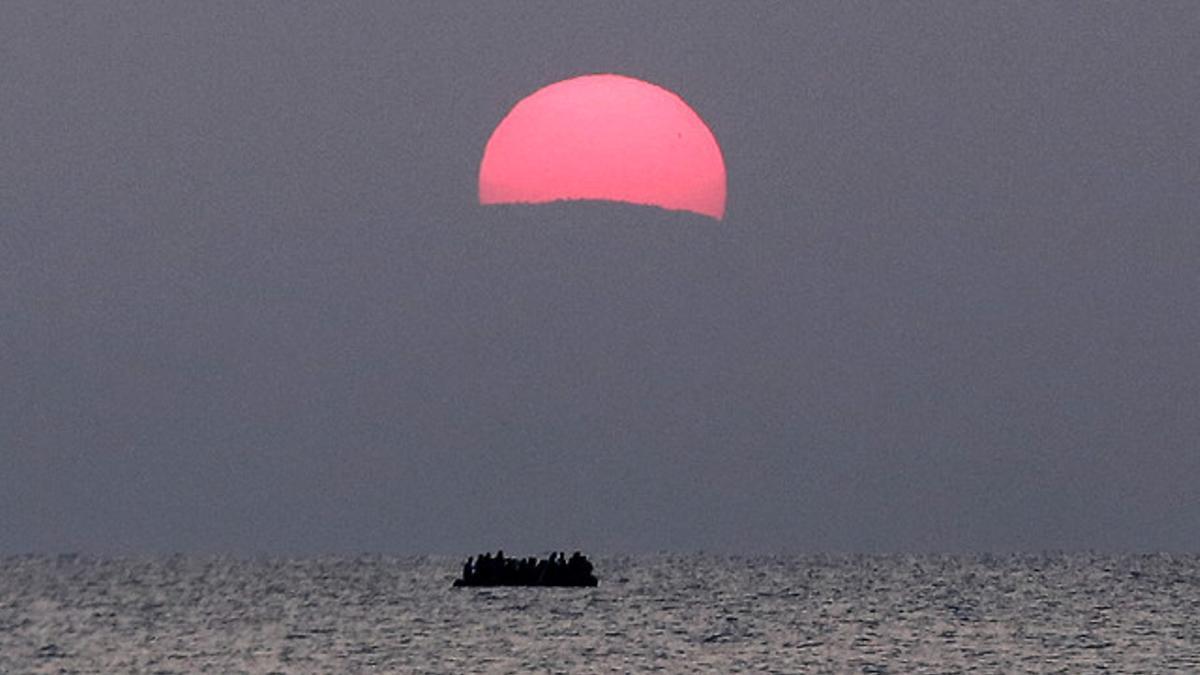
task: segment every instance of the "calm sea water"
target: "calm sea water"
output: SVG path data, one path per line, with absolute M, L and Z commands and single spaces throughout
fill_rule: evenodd
M 277 560 L 183 557 L 144 559 L 99 559 L 83 557 L 16 557 L 0 559 L 0 672 L 160 673 L 185 672 L 641 672 L 646 671 L 765 672 L 1076 672 L 1103 669 L 1122 672 L 1200 671 L 1200 556 L 1058 556 L 1028 557 L 881 556 L 730 558 L 712 556 L 596 558 L 599 589 L 450 589 L 458 559 L 365 557 Z

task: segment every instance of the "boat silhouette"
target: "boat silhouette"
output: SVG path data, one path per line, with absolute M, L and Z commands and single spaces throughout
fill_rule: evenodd
M 540 560 L 534 557 L 520 558 L 505 557 L 502 550 L 493 555 L 488 553 L 466 559 L 462 569 L 462 576 L 454 581 L 453 587 L 524 586 L 593 587 L 598 586 L 598 578 L 594 576 L 592 563 L 577 551 L 567 560 L 561 552 L 551 554 L 548 558 Z

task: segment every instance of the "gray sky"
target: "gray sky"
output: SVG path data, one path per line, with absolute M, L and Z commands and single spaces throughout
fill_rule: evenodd
M 1196 550 L 1200 509 L 1200 7 L 1195 3 L 694 3 L 64 3 L 0 2 L 0 552 L 61 551 L 399 552 L 712 550 L 733 552 L 1034 550 L 1067 548 Z M 484 209 L 475 204 L 476 167 L 489 132 L 519 98 L 559 78 L 613 71 L 652 81 L 683 95 L 714 130 L 729 163 L 729 212 L 724 222 L 632 206 L 590 205 Z

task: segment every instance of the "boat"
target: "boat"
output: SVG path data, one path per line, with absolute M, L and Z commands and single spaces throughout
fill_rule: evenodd
M 487 553 L 468 558 L 462 569 L 462 576 L 454 581 L 453 587 L 535 586 L 554 587 L 598 587 L 598 579 L 593 573 L 594 567 L 588 559 L 577 551 L 567 560 L 560 551 L 540 560 L 535 557 L 519 558 L 507 557 L 501 549 L 494 555 Z

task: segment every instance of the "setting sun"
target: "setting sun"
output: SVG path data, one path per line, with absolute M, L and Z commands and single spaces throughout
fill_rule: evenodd
M 720 147 L 706 123 L 677 95 L 653 84 L 620 75 L 604 74 L 573 78 L 544 87 L 519 102 L 493 132 L 485 148 L 479 175 L 479 199 L 482 204 L 543 202 L 580 199 L 618 201 L 700 213 L 720 220 L 724 216 L 726 197 L 726 171 Z

